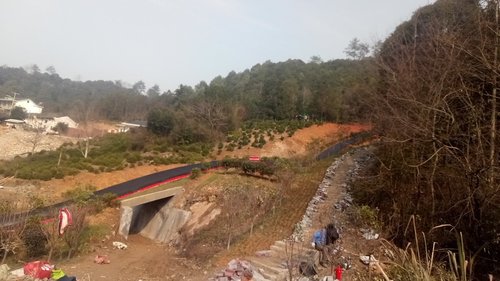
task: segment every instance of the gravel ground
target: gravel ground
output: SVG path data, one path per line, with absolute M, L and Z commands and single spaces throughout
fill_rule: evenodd
M 33 132 L 26 131 L 20 128 L 18 129 L 14 129 L 6 127 L 0 127 L 0 160 L 8 160 L 20 155 L 25 155 L 31 152 L 35 142 L 35 152 L 43 150 L 54 150 L 61 146 L 64 143 L 69 142 L 73 142 L 77 139 L 73 138 L 55 135 L 37 135 Z

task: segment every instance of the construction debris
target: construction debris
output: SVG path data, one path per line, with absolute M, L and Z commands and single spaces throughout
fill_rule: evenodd
M 0 280 L 7 280 L 7 279 L 9 275 L 9 271 L 10 269 L 7 264 L 3 264 L 1 265 L 0 266 Z
M 125 244 L 121 242 L 116 241 L 115 240 L 112 244 L 114 248 L 121 249 L 127 249 L 128 246 Z
M 367 240 L 375 240 L 379 238 L 379 234 L 375 233 L 376 232 L 372 229 L 365 229 L 363 228 L 359 230 L 363 233 L 362 236 Z
M 371 265 L 369 264 L 379 261 L 372 255 L 368 256 L 360 256 L 360 258 L 361 262 L 362 262 L 366 265 Z
M 215 281 L 240 281 L 245 273 L 246 272 L 251 272 L 253 276 L 252 281 L 267 281 L 267 279 L 262 276 L 258 271 L 254 269 L 251 263 L 245 260 L 234 259 L 229 262 L 227 268 L 217 274 L 215 278 L 211 278 L 208 280 Z
M 94 258 L 94 263 L 101 264 L 110 264 L 110 261 L 107 255 L 96 255 L 95 260 Z

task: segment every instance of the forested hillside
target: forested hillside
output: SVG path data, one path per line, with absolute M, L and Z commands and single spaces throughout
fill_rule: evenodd
M 315 118 L 342 122 L 358 120 L 363 117 L 362 102 L 375 83 L 375 69 L 369 59 L 361 60 L 339 60 L 323 62 L 317 59 L 313 62 L 305 63 L 300 60 L 290 60 L 279 63 L 266 62 L 255 66 L 240 73 L 231 72 L 225 77 L 216 77 L 209 84 L 203 81 L 193 87 L 181 84 L 177 90 L 161 93 L 157 85 L 147 89 L 145 84 L 139 80 L 132 88 L 122 87 L 121 82 L 101 81 L 92 81 L 80 82 L 61 78 L 53 68 L 42 72 L 35 66 L 28 72 L 21 68 L 12 68 L 4 66 L 0 68 L 0 95 L 6 95 L 15 92 L 44 104 L 45 111 L 73 115 L 77 118 L 82 112 L 94 119 L 123 120 L 136 119 L 144 119 L 152 109 L 161 108 L 161 112 L 168 112 L 181 119 L 186 115 L 199 117 L 197 122 L 218 130 L 233 128 L 243 121 L 251 119 L 290 119 L 302 114 Z
M 22 68 L 15 68 L 4 66 L 0 67 L 0 96 L 12 95 L 15 92 L 19 93 L 22 98 L 30 98 L 38 103 L 42 103 L 44 107 L 44 112 L 58 113 L 71 115 L 75 118 L 80 118 L 83 112 L 89 113 L 94 119 L 119 119 L 140 118 L 147 109 L 147 100 L 146 96 L 140 95 L 132 89 L 128 89 L 121 86 L 119 82 L 103 81 L 92 81 L 80 82 L 62 78 L 55 72 L 54 68 L 48 68 L 43 74 L 35 64 L 28 72 Z
M 498 114 L 499 60 L 500 26 L 498 1 L 440 0 L 417 10 L 410 20 L 401 24 L 383 44 L 377 60 L 381 76 L 380 85 L 373 101 L 374 117 L 377 132 L 383 137 L 377 152 L 378 164 L 356 191 L 358 200 L 377 208 L 389 232 L 404 246 L 409 241 L 416 243 L 424 238 L 419 233 L 417 238 L 407 227 L 409 221 L 416 224 L 415 234 L 422 232 L 429 243 L 438 242 L 436 256 L 448 259 L 446 252 L 449 248 L 462 255 L 454 268 L 459 280 L 469 280 L 471 272 L 482 274 L 500 271 L 500 208 Z

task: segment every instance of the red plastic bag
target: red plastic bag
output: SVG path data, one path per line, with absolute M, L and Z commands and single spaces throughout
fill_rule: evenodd
M 24 274 L 32 277 L 41 279 L 46 278 L 50 278 L 53 267 L 53 265 L 50 265 L 48 262 L 44 261 L 34 261 L 26 264 L 25 264 L 23 268 Z

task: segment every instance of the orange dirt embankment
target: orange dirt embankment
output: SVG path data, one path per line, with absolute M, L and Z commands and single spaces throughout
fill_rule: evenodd
M 371 129 L 371 125 L 361 124 L 344 124 L 326 123 L 319 125 L 314 125 L 310 127 L 299 130 L 291 137 L 286 137 L 282 142 L 277 138 L 273 141 L 268 141 L 262 149 L 249 146 L 230 152 L 225 150 L 216 158 L 221 159 L 226 156 L 233 157 L 243 157 L 251 155 L 289 157 L 304 155 L 307 151 L 308 144 L 317 139 L 322 146 L 333 143 L 353 133 Z M 51 203 L 59 200 L 62 193 L 82 185 L 91 185 L 99 189 L 123 182 L 156 172 L 181 166 L 182 164 L 177 165 L 139 166 L 118 171 L 108 172 L 97 174 L 86 172 L 82 172 L 73 176 L 68 176 L 62 179 L 55 179 L 48 181 L 28 181 L 17 179 L 7 180 L 1 184 L 20 187 L 30 185 L 35 187 L 25 191 L 31 194 L 35 194 L 47 199 Z M 4 191 L 4 193 L 9 193 L 9 191 Z
M 267 141 L 267 142 L 262 149 L 253 147 L 249 145 L 241 149 L 237 149 L 234 151 L 226 151 L 224 150 L 218 158 L 221 159 L 225 157 L 242 157 L 254 155 L 264 157 L 278 156 L 288 158 L 286 157 L 301 156 L 306 154 L 309 143 L 318 140 L 322 146 L 334 143 L 339 140 L 346 137 L 350 134 L 370 130 L 372 125 L 364 124 L 344 124 L 326 123 L 319 125 L 314 125 L 310 127 L 299 130 L 291 137 L 287 137 L 281 142 L 277 137 L 275 141 Z

